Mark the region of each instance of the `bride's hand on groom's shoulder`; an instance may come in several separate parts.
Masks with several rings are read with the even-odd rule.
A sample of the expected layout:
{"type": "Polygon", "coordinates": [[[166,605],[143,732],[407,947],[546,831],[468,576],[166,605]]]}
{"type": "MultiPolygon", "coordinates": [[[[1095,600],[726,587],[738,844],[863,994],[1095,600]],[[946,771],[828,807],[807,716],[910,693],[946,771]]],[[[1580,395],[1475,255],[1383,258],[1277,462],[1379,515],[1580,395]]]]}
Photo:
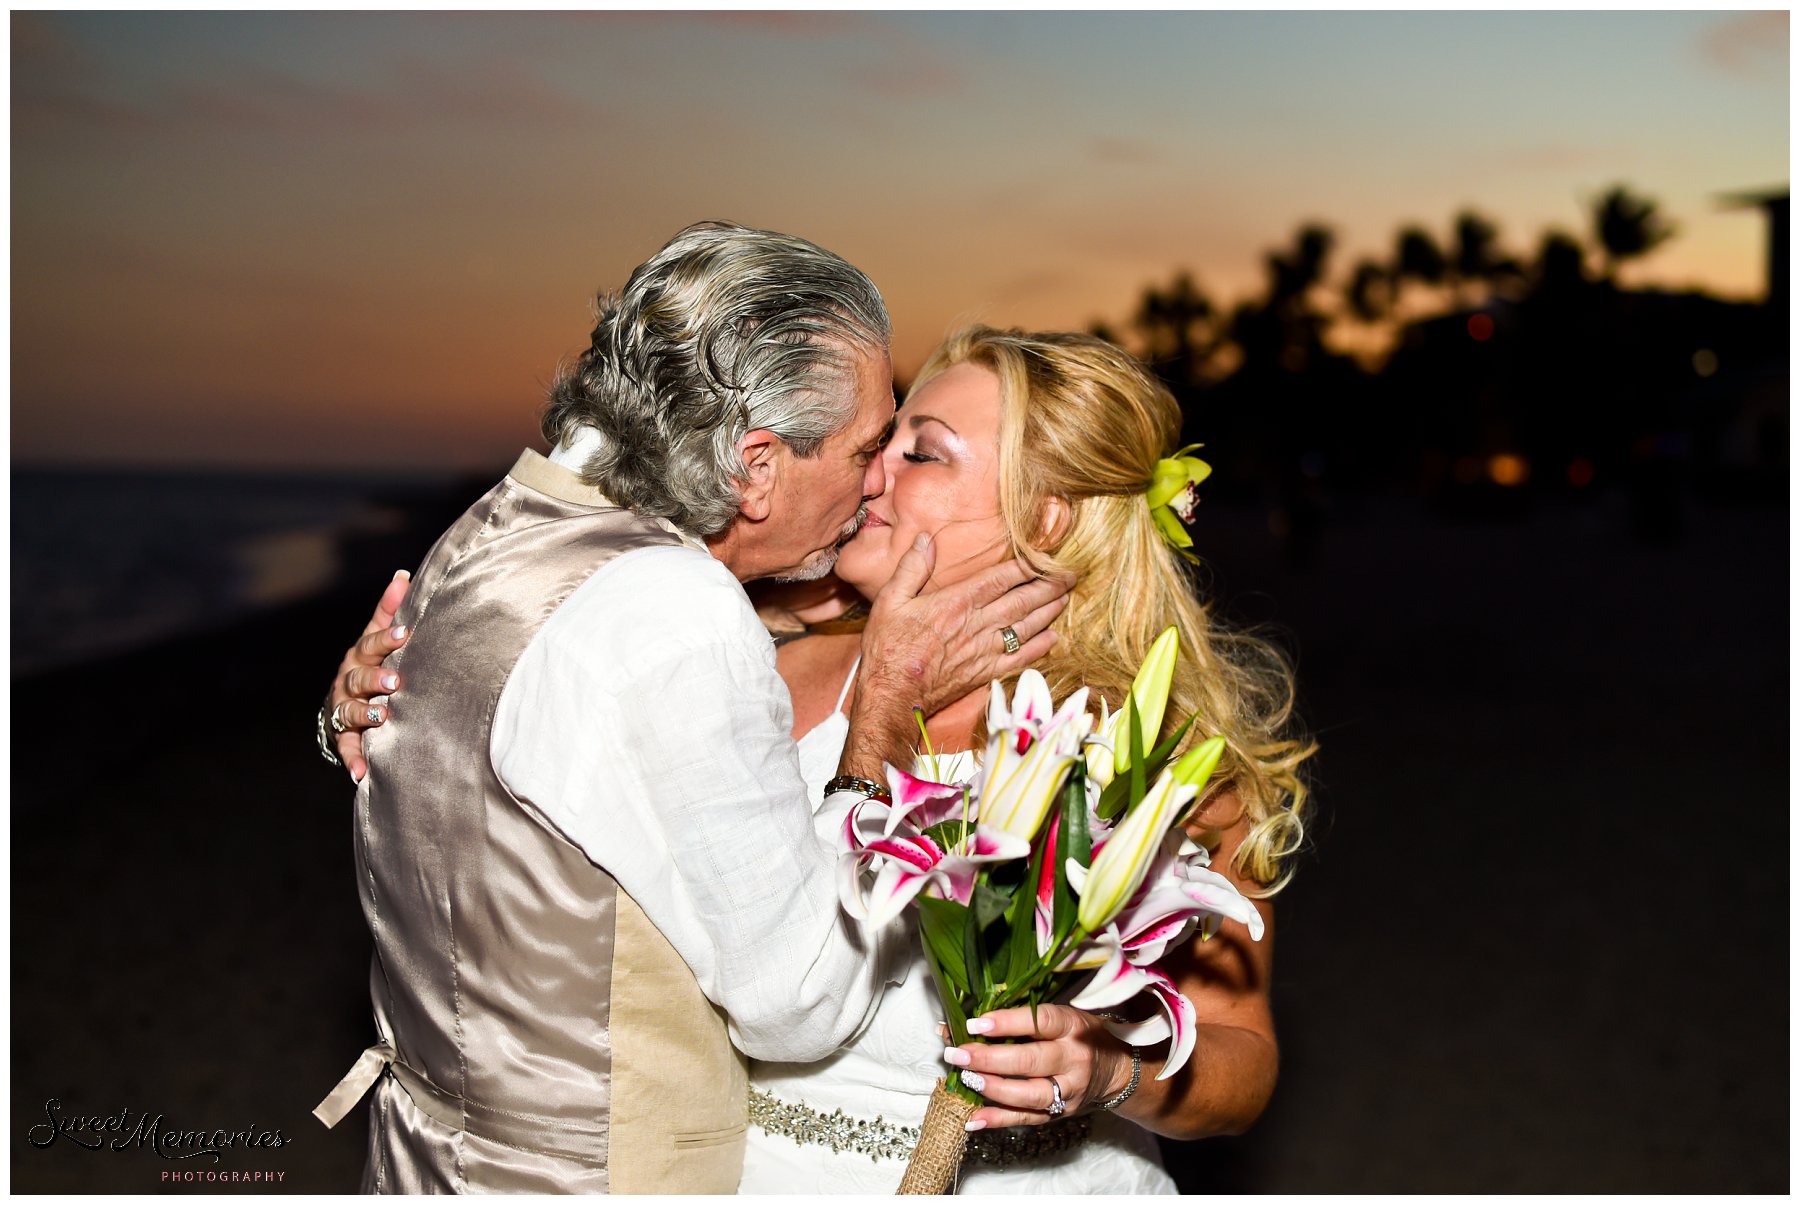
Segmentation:
{"type": "Polygon", "coordinates": [[[387,708],[371,700],[390,694],[399,687],[398,671],[381,669],[383,659],[406,643],[407,631],[393,620],[410,587],[410,574],[403,570],[397,572],[382,594],[360,638],[346,650],[325,701],[326,715],[337,718],[334,726],[343,728],[333,739],[339,756],[354,781],[360,783],[368,767],[362,751],[362,732],[386,721],[387,708]]]}
{"type": "Polygon", "coordinates": [[[970,1021],[971,1030],[984,1023],[979,1040],[945,1050],[945,1061],[960,1070],[961,1079],[991,1103],[977,1110],[970,1120],[984,1128],[1045,1124],[1054,1119],[1048,1111],[1053,1098],[1051,1076],[1060,1087],[1066,1116],[1091,1111],[1123,1090],[1132,1075],[1130,1051],[1092,1014],[1062,1005],[1040,1005],[1035,1009],[1020,1007],[996,1010],[970,1021]],[[1010,1044],[998,1044],[1005,1038],[1029,1039],[1010,1044]]]}
{"type": "Polygon", "coordinates": [[[1048,651],[1057,637],[1048,627],[1064,607],[1072,579],[1039,577],[1028,564],[1015,558],[951,585],[926,591],[936,559],[928,537],[921,535],[900,561],[891,580],[876,597],[863,638],[863,661],[871,678],[917,696],[916,701],[928,714],[1028,665],[1048,651]],[[1007,652],[1003,629],[1010,629],[1017,639],[1017,651],[1007,652]]]}

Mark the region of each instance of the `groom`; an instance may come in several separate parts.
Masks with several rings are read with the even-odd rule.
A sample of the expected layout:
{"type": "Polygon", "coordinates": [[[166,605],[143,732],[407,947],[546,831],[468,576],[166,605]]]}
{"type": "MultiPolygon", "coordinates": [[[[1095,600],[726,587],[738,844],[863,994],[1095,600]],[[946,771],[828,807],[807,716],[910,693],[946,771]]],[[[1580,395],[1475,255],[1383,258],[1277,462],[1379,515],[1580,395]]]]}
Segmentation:
{"type": "MultiPolygon", "coordinates": [[[[894,414],[886,311],[873,284],[838,256],[791,237],[710,222],[684,230],[603,301],[588,351],[555,384],[544,425],[552,456],[525,452],[508,475],[440,538],[420,568],[400,618],[413,632],[388,665],[405,672],[384,725],[369,731],[355,827],[359,890],[376,949],[370,985],[379,1040],[316,1112],[332,1125],[375,1083],[365,1191],[733,1192],[742,1166],[746,1088],[743,1054],[782,1062],[819,1059],[855,1034],[882,990],[875,955],[838,913],[832,853],[817,835],[793,750],[789,699],[741,581],[822,576],[884,482],[878,453],[894,414]]],[[[929,711],[1047,650],[1062,589],[1013,562],[961,588],[921,595],[932,552],[922,539],[872,609],[838,787],[818,825],[823,835],[909,751],[913,708],[929,711]],[[1024,647],[1004,656],[1001,629],[1012,627],[1024,647]]]]}

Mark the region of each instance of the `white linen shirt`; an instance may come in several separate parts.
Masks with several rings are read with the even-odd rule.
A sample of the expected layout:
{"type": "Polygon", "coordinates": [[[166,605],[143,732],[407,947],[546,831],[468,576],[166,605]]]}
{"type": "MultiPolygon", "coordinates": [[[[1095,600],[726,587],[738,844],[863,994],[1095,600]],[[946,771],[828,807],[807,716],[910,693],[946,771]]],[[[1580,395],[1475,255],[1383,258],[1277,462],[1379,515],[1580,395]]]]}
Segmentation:
{"type": "MultiPolygon", "coordinates": [[[[777,674],[773,643],[737,580],[702,545],[685,537],[683,545],[635,549],[606,563],[553,612],[522,654],[498,700],[490,752],[499,780],[616,879],[685,960],[705,995],[726,1013],[733,1043],[754,1059],[803,1062],[821,1058],[853,1037],[876,1005],[883,986],[877,937],[866,934],[838,908],[835,852],[828,844],[855,794],[834,798],[815,820],[798,767],[789,693],[777,674]]],[[[576,469],[585,460],[590,441],[580,438],[552,454],[552,461],[576,469]]]]}

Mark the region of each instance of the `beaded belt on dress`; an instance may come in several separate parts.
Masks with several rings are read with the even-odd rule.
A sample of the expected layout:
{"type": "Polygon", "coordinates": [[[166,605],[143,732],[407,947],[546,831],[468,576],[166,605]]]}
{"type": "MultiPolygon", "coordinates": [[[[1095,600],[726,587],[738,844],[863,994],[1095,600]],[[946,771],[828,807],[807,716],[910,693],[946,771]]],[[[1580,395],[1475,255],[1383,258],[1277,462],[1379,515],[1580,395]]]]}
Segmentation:
{"type": "MultiPolygon", "coordinates": [[[[919,1136],[919,1128],[886,1123],[880,1115],[871,1120],[846,1116],[840,1108],[827,1115],[802,1104],[785,1101],[753,1087],[749,1094],[749,1121],[769,1134],[790,1137],[798,1143],[822,1145],[841,1153],[868,1154],[872,1161],[909,1158],[919,1136]]],[[[1091,1122],[1084,1116],[1038,1126],[974,1132],[970,1137],[965,1159],[1001,1166],[1055,1154],[1076,1146],[1089,1136],[1091,1122]]]]}

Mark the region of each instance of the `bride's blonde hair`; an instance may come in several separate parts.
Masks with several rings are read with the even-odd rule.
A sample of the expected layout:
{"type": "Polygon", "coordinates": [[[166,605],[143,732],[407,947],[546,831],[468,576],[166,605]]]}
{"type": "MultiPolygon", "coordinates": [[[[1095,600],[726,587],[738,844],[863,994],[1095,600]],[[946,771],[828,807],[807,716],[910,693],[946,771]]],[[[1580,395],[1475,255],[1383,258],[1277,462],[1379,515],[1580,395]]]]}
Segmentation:
{"type": "MultiPolygon", "coordinates": [[[[1078,333],[1031,333],[974,326],[952,335],[920,369],[913,390],[957,364],[973,363],[993,371],[1000,383],[999,470],[1002,515],[1014,552],[1042,571],[1072,573],[1077,581],[1055,626],[1061,639],[1036,665],[1058,700],[1085,684],[1117,708],[1155,637],[1173,624],[1182,641],[1163,733],[1169,736],[1190,714],[1196,717],[1184,744],[1219,735],[1228,750],[1213,781],[1235,787],[1250,828],[1233,859],[1234,869],[1272,894],[1286,884],[1305,831],[1307,788],[1298,767],[1317,748],[1296,730],[1292,673],[1282,654],[1265,640],[1220,625],[1190,585],[1178,556],[1157,531],[1145,495],[1157,460],[1174,453],[1180,434],[1181,410],[1170,392],[1136,359],[1104,340],[1078,333]]],[[[1207,825],[1224,828],[1237,820],[1206,814],[1207,825]]]]}

